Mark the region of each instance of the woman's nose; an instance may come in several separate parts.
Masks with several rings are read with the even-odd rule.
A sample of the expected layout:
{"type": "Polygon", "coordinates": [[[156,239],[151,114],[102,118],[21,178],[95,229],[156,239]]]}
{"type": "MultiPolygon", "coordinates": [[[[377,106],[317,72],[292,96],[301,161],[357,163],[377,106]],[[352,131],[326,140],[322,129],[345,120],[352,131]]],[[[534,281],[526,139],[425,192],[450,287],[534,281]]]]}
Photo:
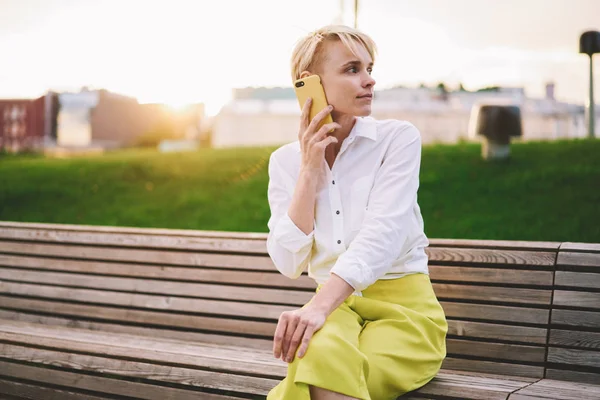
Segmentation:
{"type": "Polygon", "coordinates": [[[363,83],[364,87],[370,87],[374,86],[376,82],[373,77],[369,74],[367,74],[366,78],[363,83]]]}

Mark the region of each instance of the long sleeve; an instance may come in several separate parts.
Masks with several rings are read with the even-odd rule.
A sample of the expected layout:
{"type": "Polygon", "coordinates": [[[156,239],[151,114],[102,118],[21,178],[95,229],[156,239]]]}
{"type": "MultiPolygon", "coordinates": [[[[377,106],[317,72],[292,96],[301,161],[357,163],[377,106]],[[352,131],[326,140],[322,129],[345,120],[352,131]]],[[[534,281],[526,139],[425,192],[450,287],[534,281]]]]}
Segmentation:
{"type": "Polygon", "coordinates": [[[402,131],[396,133],[385,155],[377,174],[370,194],[368,208],[358,234],[347,249],[338,259],[331,271],[343,279],[358,291],[362,291],[386,274],[400,254],[408,237],[408,219],[413,211],[419,185],[419,175],[421,156],[421,137],[416,127],[410,125],[402,131]]]}
{"type": "Polygon", "coordinates": [[[289,216],[288,211],[292,198],[293,189],[289,182],[290,178],[276,160],[273,153],[270,158],[269,169],[268,200],[271,212],[271,216],[268,222],[269,231],[267,241],[267,250],[277,269],[284,275],[293,279],[297,279],[306,268],[308,264],[314,239],[314,230],[307,235],[295,225],[289,216]]]}

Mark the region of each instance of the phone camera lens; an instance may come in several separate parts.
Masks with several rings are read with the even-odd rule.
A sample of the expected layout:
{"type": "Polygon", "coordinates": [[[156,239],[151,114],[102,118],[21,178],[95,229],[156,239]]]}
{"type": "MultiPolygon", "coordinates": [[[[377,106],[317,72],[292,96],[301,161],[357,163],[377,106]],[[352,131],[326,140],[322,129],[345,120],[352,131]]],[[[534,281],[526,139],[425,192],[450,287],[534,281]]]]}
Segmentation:
{"type": "Polygon", "coordinates": [[[302,81],[300,81],[295,84],[296,87],[300,87],[304,86],[304,82],[302,81]]]}

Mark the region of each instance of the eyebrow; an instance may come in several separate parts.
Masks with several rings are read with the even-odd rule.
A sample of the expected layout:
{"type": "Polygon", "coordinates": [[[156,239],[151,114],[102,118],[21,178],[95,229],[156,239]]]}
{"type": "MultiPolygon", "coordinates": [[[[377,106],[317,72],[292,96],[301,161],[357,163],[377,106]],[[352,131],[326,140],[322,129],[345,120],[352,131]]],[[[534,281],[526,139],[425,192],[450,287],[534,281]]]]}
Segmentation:
{"type": "MultiPolygon", "coordinates": [[[[362,62],[358,60],[353,60],[343,64],[342,68],[343,67],[355,66],[362,65],[362,62]]],[[[367,66],[371,67],[375,64],[372,62],[367,66]]]]}

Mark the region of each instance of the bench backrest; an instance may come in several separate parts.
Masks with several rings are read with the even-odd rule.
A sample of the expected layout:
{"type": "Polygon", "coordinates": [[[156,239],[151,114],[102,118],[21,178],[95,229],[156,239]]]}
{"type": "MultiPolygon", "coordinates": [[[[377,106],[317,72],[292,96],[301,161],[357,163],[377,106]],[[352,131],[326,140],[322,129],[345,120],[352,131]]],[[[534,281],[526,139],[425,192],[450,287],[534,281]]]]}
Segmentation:
{"type": "MultiPolygon", "coordinates": [[[[292,281],[276,271],[265,249],[265,234],[13,223],[0,223],[0,318],[189,340],[270,349],[272,337],[280,312],[302,306],[311,298],[316,284],[305,275],[292,281]]],[[[449,320],[448,353],[444,368],[534,377],[544,377],[555,265],[560,243],[454,240],[432,240],[428,250],[432,282],[449,320]]],[[[564,364],[554,365],[556,371],[567,371],[564,364]]]]}
{"type": "Polygon", "coordinates": [[[547,377],[552,379],[571,380],[599,384],[600,380],[600,244],[587,244],[565,243],[561,245],[557,261],[550,333],[549,341],[547,377]]]}

